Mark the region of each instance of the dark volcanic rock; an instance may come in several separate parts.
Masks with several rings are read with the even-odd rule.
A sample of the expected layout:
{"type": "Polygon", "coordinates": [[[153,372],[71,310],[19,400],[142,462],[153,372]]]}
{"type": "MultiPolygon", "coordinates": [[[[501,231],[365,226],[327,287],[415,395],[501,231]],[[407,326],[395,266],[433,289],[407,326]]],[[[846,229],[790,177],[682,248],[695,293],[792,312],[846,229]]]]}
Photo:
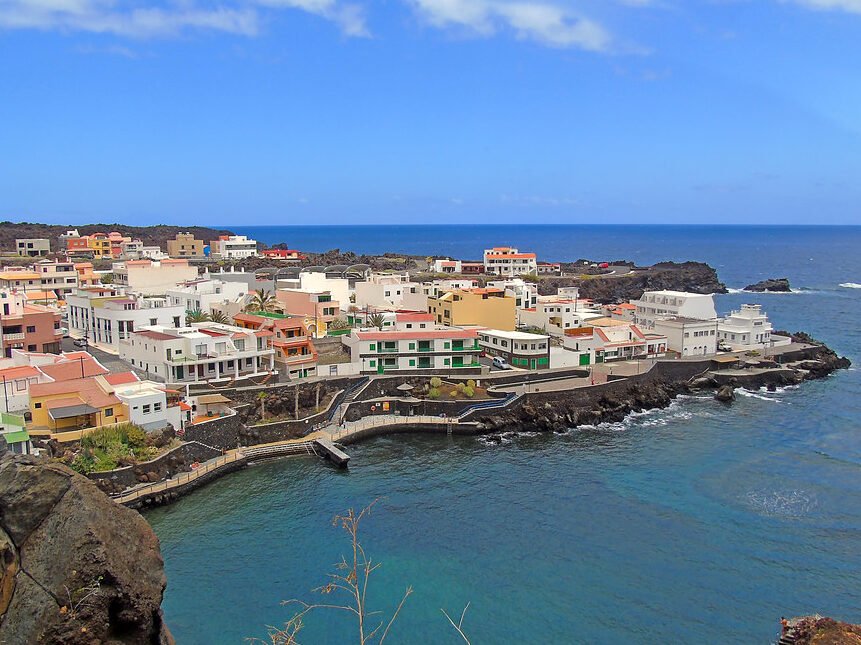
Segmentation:
{"type": "Polygon", "coordinates": [[[163,622],[160,606],[166,582],[157,538],[142,516],[111,501],[88,479],[61,465],[31,457],[6,455],[0,461],[0,631],[0,642],[22,644],[36,643],[91,644],[95,643],[166,644],[174,642],[163,622]]]}
{"type": "MultiPolygon", "coordinates": [[[[623,302],[639,298],[646,290],[677,290],[703,294],[727,292],[725,285],[720,282],[714,269],[705,263],[695,262],[674,263],[667,262],[657,264],[647,268],[639,269],[628,275],[599,277],[574,282],[579,285],[581,297],[588,298],[600,303],[623,302]]],[[[557,285],[553,280],[543,280],[539,285],[542,294],[555,292],[556,286],[564,286],[561,282],[557,285]]]]}
{"type": "Polygon", "coordinates": [[[734,387],[731,385],[724,385],[716,391],[714,396],[715,400],[723,402],[731,402],[735,400],[734,387]]]}
{"type": "Polygon", "coordinates": [[[791,290],[788,278],[774,278],[761,281],[743,288],[745,291],[756,292],[790,292],[791,290]]]}

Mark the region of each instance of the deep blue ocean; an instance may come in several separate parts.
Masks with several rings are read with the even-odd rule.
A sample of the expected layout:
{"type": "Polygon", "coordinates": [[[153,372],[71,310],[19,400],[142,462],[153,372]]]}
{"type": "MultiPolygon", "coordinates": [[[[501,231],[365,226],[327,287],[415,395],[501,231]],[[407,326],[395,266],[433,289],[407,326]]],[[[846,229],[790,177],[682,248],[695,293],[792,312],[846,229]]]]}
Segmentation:
{"type": "MultiPolygon", "coordinates": [[[[464,629],[475,643],[773,643],[780,617],[817,612],[861,623],[861,372],[854,369],[777,393],[747,393],[728,408],[706,397],[681,398],[666,410],[631,416],[624,423],[574,430],[562,435],[512,435],[499,446],[480,438],[394,436],[352,446],[350,471],[340,472],[311,459],[296,458],[259,465],[213,483],[174,504],[146,514],[160,538],[169,582],[164,602],[165,617],[179,644],[240,643],[287,619],[291,613],[279,601],[297,597],[310,600],[349,543],[330,523],[334,513],[384,498],[362,528],[368,553],[383,563],[369,594],[373,608],[392,608],[408,584],[415,588],[387,643],[461,643],[440,610],[457,613],[470,602],[464,629]]],[[[767,277],[789,277],[794,294],[728,294],[715,299],[722,314],[746,302],[762,302],[778,329],[807,330],[858,364],[861,354],[861,227],[750,227],[418,226],[414,227],[249,227],[235,229],[266,243],[285,242],[298,249],[439,254],[478,258],[487,245],[513,244],[549,260],[703,260],[717,268],[720,278],[733,290],[767,277]]],[[[343,643],[353,641],[354,629],[342,614],[321,612],[308,618],[300,643],[343,643]]]]}

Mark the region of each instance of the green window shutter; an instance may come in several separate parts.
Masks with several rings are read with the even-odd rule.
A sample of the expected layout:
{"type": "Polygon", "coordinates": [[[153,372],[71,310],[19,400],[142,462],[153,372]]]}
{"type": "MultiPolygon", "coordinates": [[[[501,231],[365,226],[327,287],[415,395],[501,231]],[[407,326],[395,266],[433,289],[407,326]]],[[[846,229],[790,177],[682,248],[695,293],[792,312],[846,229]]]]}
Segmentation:
{"type": "Polygon", "coordinates": [[[371,343],[369,347],[370,351],[375,351],[376,349],[376,345],[375,343],[371,343]]]}
{"type": "Polygon", "coordinates": [[[370,367],[374,368],[375,366],[376,368],[376,361],[374,360],[370,360],[370,367]]]}
{"type": "Polygon", "coordinates": [[[444,361],[444,365],[450,365],[450,360],[449,358],[445,358],[444,361]]]}
{"type": "Polygon", "coordinates": [[[444,349],[450,349],[450,342],[444,342],[444,349]]]}
{"type": "Polygon", "coordinates": [[[409,362],[409,366],[415,366],[415,361],[414,359],[410,359],[409,362]]]}
{"type": "Polygon", "coordinates": [[[544,365],[548,364],[548,359],[547,357],[543,357],[538,359],[538,364],[540,365],[544,365]]]}
{"type": "Polygon", "coordinates": [[[409,343],[409,350],[414,350],[415,348],[415,343],[409,343]]]}

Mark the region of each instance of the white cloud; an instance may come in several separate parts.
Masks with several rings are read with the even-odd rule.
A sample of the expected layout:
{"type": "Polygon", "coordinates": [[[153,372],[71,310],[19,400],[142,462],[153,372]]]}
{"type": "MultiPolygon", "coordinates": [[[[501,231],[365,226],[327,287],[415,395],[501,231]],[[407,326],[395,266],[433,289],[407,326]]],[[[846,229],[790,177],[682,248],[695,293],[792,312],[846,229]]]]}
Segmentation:
{"type": "Polygon", "coordinates": [[[175,36],[187,31],[215,31],[253,37],[259,33],[264,17],[263,12],[284,9],[300,10],[320,16],[335,23],[347,36],[367,36],[363,13],[359,7],[332,0],[235,0],[231,6],[213,0],[183,0],[158,7],[126,7],[112,0],[0,0],[0,30],[29,29],[91,32],[138,38],[175,36]]]}
{"type": "Polygon", "coordinates": [[[560,47],[574,47],[591,51],[607,51],[611,47],[612,39],[607,31],[598,23],[582,16],[566,7],[548,2],[528,0],[410,0],[421,16],[430,24],[438,28],[457,27],[466,29],[480,36],[490,36],[502,31],[511,31],[519,39],[532,40],[545,45],[560,47]]]}
{"type": "Polygon", "coordinates": [[[796,0],[797,3],[812,9],[825,10],[836,10],[854,13],[861,13],[861,0],[796,0]]]}

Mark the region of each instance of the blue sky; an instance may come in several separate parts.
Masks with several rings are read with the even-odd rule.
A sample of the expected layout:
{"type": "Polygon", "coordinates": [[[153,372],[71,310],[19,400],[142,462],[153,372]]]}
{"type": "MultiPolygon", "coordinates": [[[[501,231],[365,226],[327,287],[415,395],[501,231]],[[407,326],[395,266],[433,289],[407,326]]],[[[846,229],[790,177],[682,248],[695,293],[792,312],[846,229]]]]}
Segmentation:
{"type": "Polygon", "coordinates": [[[92,222],[231,224],[408,223],[861,223],[861,0],[377,0],[166,0],[160,3],[113,0],[0,0],[0,219],[76,223],[92,222]]]}

